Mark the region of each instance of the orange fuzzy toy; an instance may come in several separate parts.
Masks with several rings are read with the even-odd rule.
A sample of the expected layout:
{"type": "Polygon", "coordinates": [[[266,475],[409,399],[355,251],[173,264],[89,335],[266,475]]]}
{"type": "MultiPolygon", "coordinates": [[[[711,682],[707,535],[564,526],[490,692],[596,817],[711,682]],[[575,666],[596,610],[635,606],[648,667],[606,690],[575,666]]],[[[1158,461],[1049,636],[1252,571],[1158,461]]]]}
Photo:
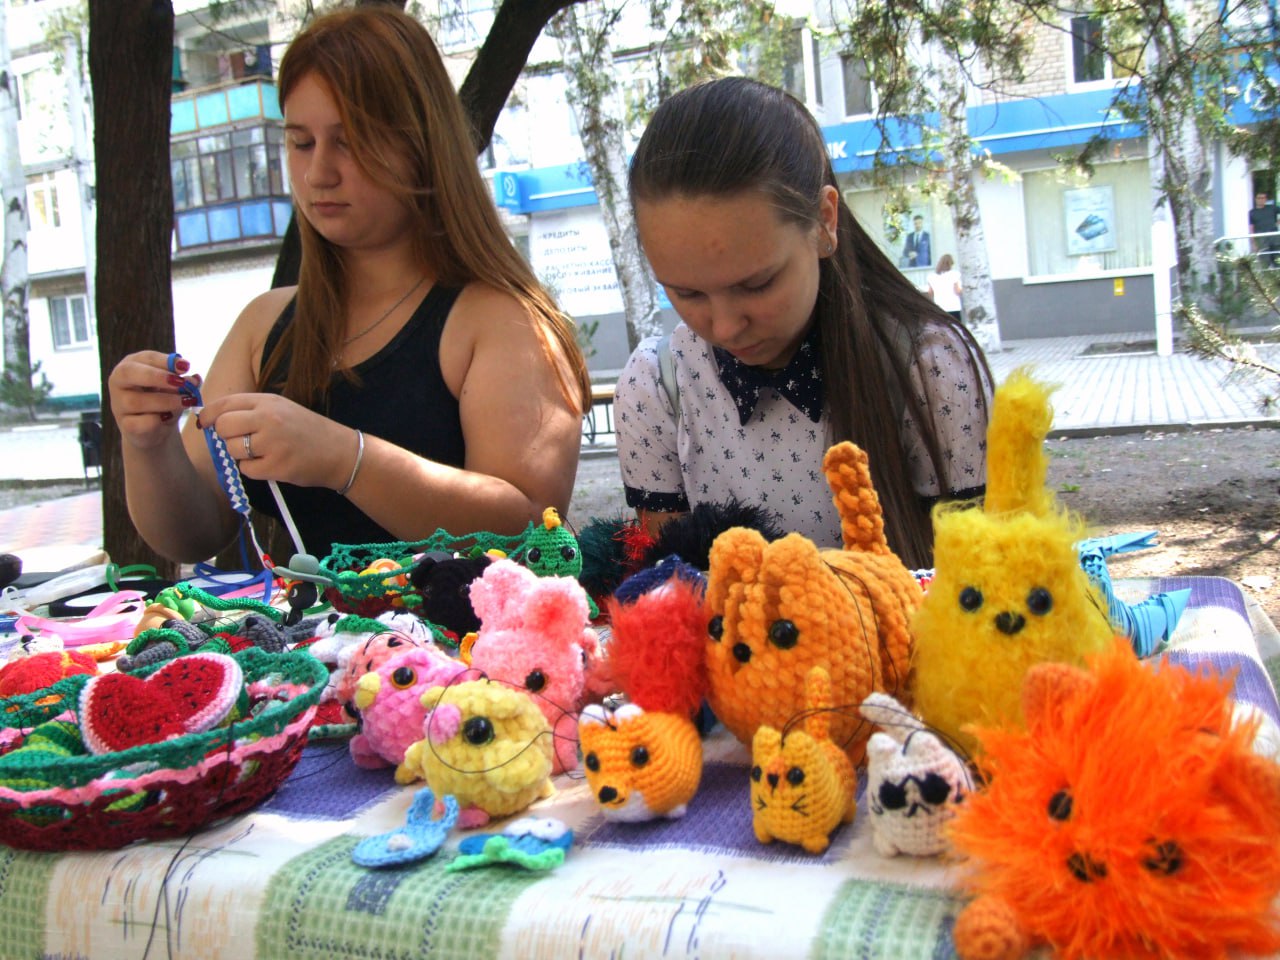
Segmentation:
{"type": "Polygon", "coordinates": [[[1043,664],[1028,671],[1022,695],[1027,730],[1001,726],[978,730],[990,786],[968,797],[949,827],[953,845],[972,861],[969,885],[979,896],[961,912],[953,934],[964,960],[1014,960],[1036,945],[1048,945],[1061,958],[1135,957],[1224,958],[1237,952],[1268,954],[1280,948],[1280,921],[1273,906],[1280,891],[1280,765],[1250,751],[1257,722],[1233,723],[1226,680],[1161,663],[1154,669],[1140,663],[1122,640],[1105,653],[1090,658],[1090,672],[1064,664],[1043,664]]]}
{"type": "Polygon", "coordinates": [[[812,667],[807,678],[808,704],[803,715],[803,729],[778,730],[764,724],[754,733],[750,796],[753,815],[753,830],[760,843],[769,843],[776,839],[799,845],[811,853],[823,853],[829,845],[831,832],[840,824],[854,821],[856,810],[854,769],[847,755],[828,738],[829,721],[833,717],[830,680],[823,667],[812,667]]]}
{"type": "Polygon", "coordinates": [[[715,713],[738,739],[749,744],[761,724],[781,728],[804,709],[806,678],[811,667],[822,666],[830,676],[834,704],[848,708],[831,716],[831,738],[844,747],[855,763],[861,762],[871,727],[858,718],[856,706],[875,689],[898,697],[906,679],[911,645],[907,622],[923,596],[913,577],[886,543],[879,500],[871,484],[866,454],[850,442],[833,445],[824,459],[824,470],[841,518],[844,549],[818,549],[811,541],[795,532],[769,544],[756,531],[735,527],[717,537],[711,551],[707,596],[709,701],[715,713]]]}
{"type": "Polygon", "coordinates": [[[636,823],[660,816],[675,818],[683,815],[699,786],[702,768],[701,740],[691,719],[707,690],[703,647],[706,618],[702,600],[702,584],[674,577],[664,585],[626,605],[611,598],[606,604],[613,633],[608,647],[610,669],[629,702],[615,711],[595,704],[585,707],[579,719],[579,739],[586,777],[606,819],[636,823]]]}

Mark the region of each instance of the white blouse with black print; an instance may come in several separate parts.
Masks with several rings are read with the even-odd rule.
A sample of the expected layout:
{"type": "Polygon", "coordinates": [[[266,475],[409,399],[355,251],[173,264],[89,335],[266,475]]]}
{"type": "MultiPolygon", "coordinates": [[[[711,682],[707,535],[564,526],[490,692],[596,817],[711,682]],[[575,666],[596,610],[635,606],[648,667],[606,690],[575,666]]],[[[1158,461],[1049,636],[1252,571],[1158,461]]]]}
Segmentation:
{"type": "MultiPolygon", "coordinates": [[[[777,391],[765,386],[746,424],[741,423],[738,404],[723,383],[712,347],[681,323],[670,336],[681,414],[678,426],[670,399],[659,378],[658,336],[643,341],[630,357],[617,383],[614,408],[621,471],[629,506],[655,511],[686,511],[697,503],[720,503],[732,498],[776,513],[784,529],[801,533],[820,546],[840,546],[840,522],[820,464],[831,443],[827,414],[816,423],[777,391]]],[[[938,323],[923,330],[909,376],[923,409],[933,410],[947,470],[941,484],[910,411],[903,413],[901,431],[915,489],[923,498],[972,489],[985,484],[986,413],[991,385],[975,381],[956,331],[938,323]]]]}

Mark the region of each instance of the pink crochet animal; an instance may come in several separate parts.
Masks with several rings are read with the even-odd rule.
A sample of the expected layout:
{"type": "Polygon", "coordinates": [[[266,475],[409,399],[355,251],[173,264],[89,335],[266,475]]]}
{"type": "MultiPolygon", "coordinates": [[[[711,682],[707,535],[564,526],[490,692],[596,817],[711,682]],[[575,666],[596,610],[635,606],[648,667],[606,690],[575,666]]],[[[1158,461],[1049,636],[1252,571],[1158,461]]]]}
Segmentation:
{"type": "Polygon", "coordinates": [[[363,642],[344,651],[339,656],[339,667],[335,673],[336,683],[334,687],[336,698],[350,713],[354,713],[355,707],[354,701],[357,683],[364,674],[375,670],[386,661],[411,649],[428,647],[429,642],[399,630],[389,630],[370,635],[363,642]]]}
{"type": "Polygon", "coordinates": [[[540,709],[555,734],[555,774],[577,766],[577,715],[587,699],[587,665],[600,659],[599,641],[594,630],[588,626],[589,612],[585,590],[572,577],[541,577],[512,561],[504,559],[494,561],[470,587],[471,605],[481,621],[479,633],[464,640],[464,653],[473,668],[492,679],[527,693],[540,709]]]}
{"type": "Polygon", "coordinates": [[[404,784],[412,782],[416,776],[403,763],[408,746],[422,737],[426,710],[421,701],[421,694],[428,688],[455,683],[467,669],[464,663],[452,659],[434,647],[410,647],[384,660],[372,670],[362,674],[355,685],[354,704],[361,716],[361,730],[350,741],[351,756],[357,765],[369,768],[396,765],[396,782],[404,784]]]}

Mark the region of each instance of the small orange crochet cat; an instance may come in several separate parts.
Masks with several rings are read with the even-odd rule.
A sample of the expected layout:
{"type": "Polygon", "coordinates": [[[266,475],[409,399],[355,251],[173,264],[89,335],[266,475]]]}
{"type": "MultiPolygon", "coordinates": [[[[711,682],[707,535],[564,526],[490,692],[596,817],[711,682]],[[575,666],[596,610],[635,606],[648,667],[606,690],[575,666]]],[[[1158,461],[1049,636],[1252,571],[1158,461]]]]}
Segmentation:
{"type": "Polygon", "coordinates": [[[922,590],[885,540],[880,502],[871,482],[866,453],[848,441],[831,447],[824,458],[824,470],[841,518],[844,549],[821,549],[796,532],[770,543],[754,530],[735,527],[718,536],[711,549],[707,591],[709,700],[715,714],[740,741],[749,744],[761,724],[781,729],[804,709],[806,677],[813,666],[822,666],[829,673],[836,712],[831,717],[831,738],[845,749],[855,764],[862,761],[872,725],[861,720],[855,707],[875,689],[902,699],[911,650],[907,621],[922,600],[922,590]]]}
{"type": "Polygon", "coordinates": [[[1123,640],[1107,651],[1089,658],[1090,671],[1057,662],[1031,667],[1022,694],[1026,730],[1010,725],[978,730],[990,786],[968,797],[949,826],[954,848],[969,857],[974,870],[968,884],[979,896],[961,912],[954,930],[955,946],[963,960],[1014,960],[1040,944],[1064,959],[1113,957],[1224,958],[1237,952],[1269,955],[1280,947],[1280,921],[1274,905],[1280,889],[1280,765],[1250,751],[1257,723],[1233,723],[1226,680],[1161,663],[1154,668],[1139,662],[1123,640]]]}

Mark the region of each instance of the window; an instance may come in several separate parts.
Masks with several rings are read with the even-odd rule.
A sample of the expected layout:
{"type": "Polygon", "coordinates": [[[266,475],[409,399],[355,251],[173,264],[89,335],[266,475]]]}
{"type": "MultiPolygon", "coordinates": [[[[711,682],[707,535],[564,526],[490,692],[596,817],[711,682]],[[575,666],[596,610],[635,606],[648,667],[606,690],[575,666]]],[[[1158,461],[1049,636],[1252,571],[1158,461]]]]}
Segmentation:
{"type": "Polygon", "coordinates": [[[87,312],[85,297],[80,295],[48,298],[48,303],[53,344],[55,349],[65,349],[89,345],[94,334],[87,312]]]}
{"type": "Polygon", "coordinates": [[[845,117],[864,116],[875,112],[872,87],[865,60],[845,53],[841,58],[845,117]]]}
{"type": "Polygon", "coordinates": [[[802,102],[806,101],[806,94],[803,31],[799,27],[789,31],[783,41],[782,87],[802,102]]]}
{"type": "Polygon", "coordinates": [[[286,195],[282,166],[283,130],[275,126],[256,126],[225,133],[172,142],[170,150],[175,210],[180,211],[233,200],[286,195]]]}
{"type": "Polygon", "coordinates": [[[62,103],[60,97],[65,85],[51,68],[42,67],[17,75],[18,93],[16,104],[19,120],[35,119],[41,112],[48,112],[62,103]]]}
{"type": "Polygon", "coordinates": [[[57,187],[52,173],[46,173],[28,178],[27,185],[28,205],[31,229],[55,228],[60,226],[60,218],[57,187]]]}
{"type": "Polygon", "coordinates": [[[821,62],[822,64],[820,45],[818,37],[811,35],[811,63],[810,68],[813,77],[814,103],[821,107],[823,100],[822,79],[821,62]]]}
{"type": "Polygon", "coordinates": [[[1136,45],[1124,45],[1123,38],[1105,34],[1103,19],[1093,16],[1083,15],[1074,17],[1070,21],[1070,30],[1073,82],[1078,84],[1121,80],[1137,74],[1141,49],[1136,45]],[[1114,54],[1109,53],[1109,46],[1115,50],[1114,54]]]}
{"type": "Polygon", "coordinates": [[[1151,226],[1149,169],[1145,160],[1097,164],[1091,179],[1068,177],[1059,170],[1026,171],[1023,175],[1023,191],[1029,276],[1085,275],[1104,271],[1138,269],[1151,266],[1151,226]]]}

